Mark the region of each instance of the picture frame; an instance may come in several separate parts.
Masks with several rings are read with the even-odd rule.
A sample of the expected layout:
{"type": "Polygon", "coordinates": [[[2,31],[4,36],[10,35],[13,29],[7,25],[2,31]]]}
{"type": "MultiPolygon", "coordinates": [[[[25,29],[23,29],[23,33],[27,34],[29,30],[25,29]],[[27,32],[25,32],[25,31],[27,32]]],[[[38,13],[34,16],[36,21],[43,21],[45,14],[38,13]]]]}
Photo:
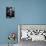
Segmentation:
{"type": "Polygon", "coordinates": [[[15,17],[15,11],[14,7],[10,6],[12,7],[6,7],[6,18],[11,18],[15,17]]]}

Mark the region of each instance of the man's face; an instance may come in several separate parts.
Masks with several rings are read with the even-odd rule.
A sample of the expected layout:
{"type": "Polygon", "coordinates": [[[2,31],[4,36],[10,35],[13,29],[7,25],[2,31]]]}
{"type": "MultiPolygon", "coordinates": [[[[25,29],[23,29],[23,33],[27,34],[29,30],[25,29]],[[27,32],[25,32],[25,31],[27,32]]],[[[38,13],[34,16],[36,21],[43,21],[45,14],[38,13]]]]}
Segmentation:
{"type": "Polygon", "coordinates": [[[10,16],[12,15],[12,10],[11,7],[8,11],[10,16]]]}

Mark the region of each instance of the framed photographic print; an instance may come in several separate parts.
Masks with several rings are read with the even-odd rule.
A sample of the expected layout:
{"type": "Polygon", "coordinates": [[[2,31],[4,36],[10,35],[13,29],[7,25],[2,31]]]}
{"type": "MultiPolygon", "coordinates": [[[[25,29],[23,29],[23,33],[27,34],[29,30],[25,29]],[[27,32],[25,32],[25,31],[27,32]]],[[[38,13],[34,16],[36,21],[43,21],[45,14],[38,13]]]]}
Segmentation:
{"type": "Polygon", "coordinates": [[[15,17],[15,11],[14,7],[6,7],[6,18],[10,18],[15,17]]]}

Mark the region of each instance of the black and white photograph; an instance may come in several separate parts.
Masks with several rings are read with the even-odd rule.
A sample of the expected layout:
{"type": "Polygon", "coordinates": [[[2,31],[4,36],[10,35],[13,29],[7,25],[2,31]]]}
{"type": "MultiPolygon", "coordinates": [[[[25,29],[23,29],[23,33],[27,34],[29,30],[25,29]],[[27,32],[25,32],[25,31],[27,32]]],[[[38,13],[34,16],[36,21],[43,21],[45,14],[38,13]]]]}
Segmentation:
{"type": "Polygon", "coordinates": [[[6,7],[6,18],[10,18],[15,17],[15,12],[13,7],[6,7]]]}
{"type": "Polygon", "coordinates": [[[36,45],[40,45],[38,46],[43,45],[43,43],[46,43],[46,25],[37,25],[25,24],[21,24],[19,25],[18,26],[18,30],[19,36],[18,34],[20,45],[21,46],[31,46],[32,44],[32,46],[36,45]],[[40,44],[40,43],[41,43],[42,44],[40,44]]]}

